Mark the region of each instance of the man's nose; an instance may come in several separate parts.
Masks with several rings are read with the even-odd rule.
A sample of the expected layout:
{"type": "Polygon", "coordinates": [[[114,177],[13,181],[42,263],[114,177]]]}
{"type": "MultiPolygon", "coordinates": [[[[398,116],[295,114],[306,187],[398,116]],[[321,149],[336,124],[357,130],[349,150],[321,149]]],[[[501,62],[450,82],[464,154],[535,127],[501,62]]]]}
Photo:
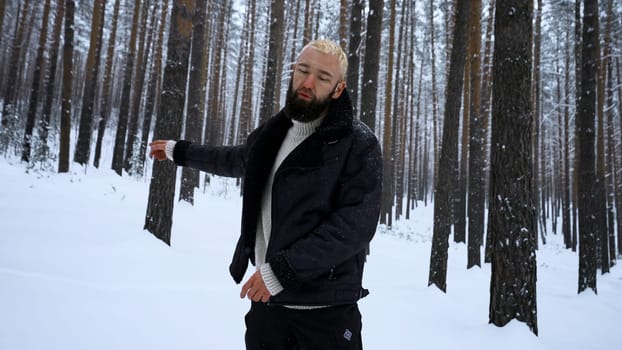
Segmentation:
{"type": "Polygon", "coordinates": [[[309,89],[314,89],[315,85],[315,78],[312,74],[308,74],[305,78],[302,83],[302,87],[309,89]]]}

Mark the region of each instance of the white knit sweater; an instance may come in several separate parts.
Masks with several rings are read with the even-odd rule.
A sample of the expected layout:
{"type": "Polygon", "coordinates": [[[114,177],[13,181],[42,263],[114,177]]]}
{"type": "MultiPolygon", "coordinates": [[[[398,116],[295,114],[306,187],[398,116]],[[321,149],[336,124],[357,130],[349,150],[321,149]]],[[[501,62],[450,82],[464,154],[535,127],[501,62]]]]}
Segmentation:
{"type": "Polygon", "coordinates": [[[319,118],[315,120],[307,123],[293,121],[293,125],[288,131],[277,154],[275,161],[273,165],[264,190],[261,203],[261,214],[258,220],[255,250],[256,265],[259,269],[263,279],[271,295],[275,295],[279,293],[284,289],[281,285],[271,269],[270,264],[265,262],[267,247],[270,237],[271,230],[272,186],[276,172],[286,157],[301,143],[308,137],[313,134],[322,122],[323,118],[319,118]]]}

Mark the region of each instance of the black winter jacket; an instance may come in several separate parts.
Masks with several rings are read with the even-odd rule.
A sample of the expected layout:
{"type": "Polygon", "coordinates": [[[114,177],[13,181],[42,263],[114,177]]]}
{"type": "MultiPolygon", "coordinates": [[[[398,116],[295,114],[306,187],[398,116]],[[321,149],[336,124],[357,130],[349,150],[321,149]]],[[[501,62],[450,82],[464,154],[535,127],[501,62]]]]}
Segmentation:
{"type": "MultiPolygon", "coordinates": [[[[286,157],[275,174],[272,191],[272,227],[266,258],[284,290],[270,299],[270,303],[297,305],[332,305],[353,303],[368,293],[361,285],[367,247],[375,232],[379,216],[382,179],[382,161],[379,143],[372,131],[362,123],[353,119],[352,104],[346,91],[339,98],[331,102],[327,115],[317,131],[306,139],[286,157]]],[[[229,271],[237,283],[242,282],[249,260],[254,264],[254,250],[258,218],[263,190],[280,146],[292,122],[283,110],[248,135],[246,145],[214,147],[196,145],[180,140],[174,148],[174,163],[222,176],[244,177],[241,233],[229,271]]]]}

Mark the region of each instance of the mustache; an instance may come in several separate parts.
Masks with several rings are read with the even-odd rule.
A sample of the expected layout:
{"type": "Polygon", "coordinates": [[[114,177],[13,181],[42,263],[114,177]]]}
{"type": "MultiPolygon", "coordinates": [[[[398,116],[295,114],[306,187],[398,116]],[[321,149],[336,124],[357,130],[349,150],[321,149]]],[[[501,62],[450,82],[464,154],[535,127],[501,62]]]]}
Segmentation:
{"type": "Polygon", "coordinates": [[[300,93],[303,93],[312,97],[313,98],[315,98],[316,97],[312,90],[304,87],[299,87],[295,92],[296,95],[300,93]]]}

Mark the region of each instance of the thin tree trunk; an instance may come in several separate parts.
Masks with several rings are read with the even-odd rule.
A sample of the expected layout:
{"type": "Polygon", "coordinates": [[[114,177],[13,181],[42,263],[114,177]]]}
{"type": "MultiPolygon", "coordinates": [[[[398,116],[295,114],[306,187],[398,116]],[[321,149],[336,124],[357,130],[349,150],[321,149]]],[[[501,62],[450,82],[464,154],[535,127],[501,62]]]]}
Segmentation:
{"type": "Polygon", "coordinates": [[[105,132],[107,121],[109,120],[112,108],[112,98],[113,76],[112,70],[116,43],[116,34],[118,22],[120,4],[120,0],[115,0],[113,12],[111,33],[109,38],[106,58],[105,67],[102,97],[101,98],[100,114],[94,160],[94,166],[99,169],[103,139],[105,132]]]}
{"type": "Polygon", "coordinates": [[[570,171],[570,137],[571,133],[570,126],[570,79],[571,56],[570,43],[570,32],[568,29],[567,36],[565,69],[565,75],[564,120],[562,128],[565,136],[562,142],[564,150],[563,160],[564,168],[562,172],[562,230],[564,238],[565,248],[570,249],[572,245],[571,232],[571,224],[572,216],[571,207],[572,189],[570,171]]]}
{"type": "Polygon", "coordinates": [[[73,61],[73,49],[74,31],[73,27],[74,23],[75,4],[73,0],[65,0],[65,28],[63,54],[63,75],[62,98],[60,137],[59,164],[59,173],[64,173],[69,171],[70,138],[72,103],[72,83],[73,61]]]}
{"type": "Polygon", "coordinates": [[[138,28],[141,0],[135,0],[134,5],[134,9],[130,39],[125,66],[122,95],[114,146],[112,164],[112,169],[120,176],[122,175],[128,125],[133,77],[134,61],[136,46],[136,39],[138,28]]]}
{"type": "Polygon", "coordinates": [[[40,31],[35,68],[32,86],[30,90],[30,100],[24,136],[22,144],[23,146],[21,160],[28,163],[30,160],[33,132],[35,125],[35,121],[37,110],[39,103],[39,93],[41,86],[41,73],[44,68],[45,60],[44,53],[47,40],[47,32],[50,8],[50,0],[45,0],[42,22],[41,31],[40,31]]]}
{"type": "Polygon", "coordinates": [[[29,2],[24,2],[22,7],[14,40],[11,46],[11,52],[9,64],[7,80],[5,82],[5,89],[3,95],[3,102],[2,119],[0,123],[0,151],[6,152],[10,142],[15,142],[15,131],[19,117],[17,107],[17,96],[18,90],[14,84],[18,81],[18,74],[20,70],[20,54],[23,49],[24,37],[26,29],[26,21],[29,16],[29,2]]]}
{"type": "MultiPolygon", "coordinates": [[[[217,10],[221,13],[218,17],[217,27],[215,31],[216,41],[212,51],[213,57],[213,70],[210,79],[211,84],[208,102],[208,109],[210,118],[208,143],[213,146],[221,144],[220,133],[223,128],[223,114],[219,109],[221,97],[223,69],[223,59],[224,61],[223,52],[225,46],[225,24],[226,2],[222,1],[218,6],[221,7],[217,10]]],[[[273,88],[276,88],[276,71],[274,71],[274,84],[273,88]]],[[[206,126],[206,133],[208,130],[206,126]]]]}
{"type": "Polygon", "coordinates": [[[260,111],[260,123],[264,122],[273,115],[274,111],[279,107],[279,103],[275,100],[277,85],[279,81],[279,77],[277,77],[277,71],[280,58],[282,56],[284,31],[284,0],[271,0],[270,21],[270,29],[266,78],[265,77],[264,84],[263,94],[260,111]]]}
{"type": "Polygon", "coordinates": [[[152,116],[157,113],[159,105],[157,102],[158,91],[160,90],[161,82],[162,62],[163,56],[164,34],[168,12],[169,0],[164,0],[160,12],[161,18],[157,36],[157,40],[155,44],[154,55],[147,91],[147,98],[145,104],[145,118],[143,122],[143,129],[142,134],[140,154],[138,159],[142,161],[142,165],[139,169],[139,174],[143,176],[146,150],[152,122],[152,116]]]}
{"type": "Polygon", "coordinates": [[[382,224],[386,224],[391,228],[393,217],[394,189],[393,185],[394,177],[394,161],[393,163],[394,156],[391,145],[393,137],[392,123],[395,121],[391,117],[392,94],[394,61],[395,29],[395,0],[391,0],[390,7],[390,32],[389,37],[387,77],[385,88],[385,99],[384,118],[383,141],[383,191],[380,222],[382,224]]]}
{"type": "MultiPolygon", "coordinates": [[[[48,138],[52,110],[52,106],[54,103],[54,96],[57,89],[55,85],[56,81],[56,74],[59,57],[59,53],[61,33],[63,27],[63,23],[65,12],[65,2],[60,0],[57,4],[57,8],[51,47],[49,74],[47,75],[45,104],[42,113],[41,121],[39,125],[39,132],[42,151],[45,155],[45,159],[49,153],[48,138]]],[[[62,90],[62,86],[61,88],[57,90],[62,90]]]]}
{"type": "Polygon", "coordinates": [[[460,1],[457,7],[455,28],[453,37],[451,59],[448,77],[441,153],[439,163],[439,172],[434,188],[434,224],[428,286],[434,284],[445,293],[446,289],[446,282],[448,251],[448,242],[452,221],[452,195],[457,177],[456,165],[458,160],[458,137],[457,133],[459,125],[461,95],[463,84],[470,5],[470,1],[460,1]]]}
{"type": "Polygon", "coordinates": [[[243,86],[242,100],[240,114],[240,123],[238,135],[238,143],[244,142],[253,125],[253,110],[252,106],[254,93],[253,86],[254,85],[253,72],[252,68],[255,62],[255,31],[254,31],[256,16],[255,17],[256,7],[256,0],[250,0],[248,6],[248,10],[250,14],[248,18],[247,28],[249,35],[246,45],[248,46],[248,58],[245,62],[246,69],[243,86]]]}
{"type": "Polygon", "coordinates": [[[378,74],[380,63],[380,47],[382,34],[383,0],[369,0],[369,7],[370,9],[368,14],[365,47],[366,47],[363,68],[363,74],[361,98],[361,121],[365,123],[369,128],[375,132],[377,131],[375,127],[376,121],[376,112],[378,81],[378,74]]]}
{"type": "Polygon", "coordinates": [[[439,143],[439,137],[438,133],[439,129],[439,107],[437,86],[436,65],[436,49],[435,44],[436,36],[436,32],[434,24],[434,1],[430,0],[430,9],[429,13],[430,25],[430,39],[431,61],[432,96],[432,151],[433,169],[432,174],[434,174],[431,180],[432,184],[436,182],[436,177],[438,173],[440,148],[439,143]]]}
{"type": "MultiPolygon", "coordinates": [[[[575,91],[575,101],[576,105],[575,120],[575,129],[578,128],[578,123],[580,111],[580,104],[582,93],[581,83],[582,69],[582,32],[581,9],[581,0],[575,0],[575,82],[576,86],[575,91]]],[[[579,182],[580,156],[580,145],[579,138],[575,136],[575,158],[573,182],[573,221],[572,244],[572,251],[576,253],[578,242],[579,201],[579,182]]],[[[575,131],[575,135],[578,136],[577,130],[575,131]]]]}
{"type": "Polygon", "coordinates": [[[358,105],[360,69],[360,54],[362,30],[363,2],[362,0],[353,0],[352,4],[350,28],[350,39],[348,45],[348,60],[349,62],[347,76],[347,85],[354,109],[355,116],[358,116],[358,105]]]}
{"type": "Polygon", "coordinates": [[[97,87],[103,32],[103,22],[104,21],[106,0],[97,0],[94,5],[89,48],[88,53],[85,71],[85,85],[83,97],[79,131],[77,142],[74,155],[74,161],[81,165],[85,165],[89,162],[94,116],[94,109],[97,87]]]}
{"type": "Polygon", "coordinates": [[[131,175],[135,172],[135,167],[139,161],[135,158],[134,146],[139,143],[139,133],[138,135],[140,116],[140,109],[144,87],[144,83],[146,71],[146,58],[145,53],[148,49],[146,42],[146,35],[149,27],[148,23],[150,5],[149,7],[149,1],[144,1],[141,13],[140,26],[141,30],[138,42],[137,55],[137,59],[135,68],[134,89],[131,95],[129,123],[128,125],[127,142],[125,148],[124,161],[123,166],[126,172],[131,175]]]}
{"type": "MultiPolygon", "coordinates": [[[[200,84],[204,81],[205,72],[200,70],[206,66],[205,62],[208,56],[205,53],[205,21],[207,5],[207,0],[196,0],[196,4],[193,21],[192,44],[190,56],[190,71],[188,93],[188,108],[186,120],[184,139],[195,143],[201,141],[201,124],[204,111],[199,108],[201,104],[200,100],[205,99],[205,85],[200,84]]],[[[198,170],[183,166],[180,190],[180,199],[192,204],[194,203],[194,189],[199,186],[199,174],[198,170]]]]}
{"type": "MultiPolygon", "coordinates": [[[[462,124],[461,132],[458,136],[460,140],[459,159],[456,182],[456,186],[454,186],[453,203],[453,208],[454,242],[459,243],[466,243],[466,199],[468,170],[468,162],[470,130],[469,125],[470,121],[471,65],[471,56],[467,47],[463,81],[462,124]]],[[[467,46],[470,47],[470,39],[467,33],[467,46]]],[[[470,33],[470,25],[468,29],[470,33]]]]}
{"type": "MultiPolygon", "coordinates": [[[[482,81],[482,102],[481,113],[485,120],[483,123],[486,127],[486,151],[488,156],[490,152],[489,135],[488,129],[491,123],[490,115],[492,110],[491,106],[492,88],[492,60],[494,48],[492,44],[492,36],[495,19],[496,0],[491,0],[489,7],[489,14],[487,28],[484,63],[482,81]]],[[[492,263],[492,236],[487,233],[485,243],[485,263],[492,263]]],[[[487,174],[485,187],[486,191],[485,197],[489,202],[489,177],[487,174]]],[[[487,155],[486,168],[488,174],[490,169],[490,163],[487,155]]],[[[489,226],[492,223],[488,222],[486,232],[490,232],[489,226]]]]}

